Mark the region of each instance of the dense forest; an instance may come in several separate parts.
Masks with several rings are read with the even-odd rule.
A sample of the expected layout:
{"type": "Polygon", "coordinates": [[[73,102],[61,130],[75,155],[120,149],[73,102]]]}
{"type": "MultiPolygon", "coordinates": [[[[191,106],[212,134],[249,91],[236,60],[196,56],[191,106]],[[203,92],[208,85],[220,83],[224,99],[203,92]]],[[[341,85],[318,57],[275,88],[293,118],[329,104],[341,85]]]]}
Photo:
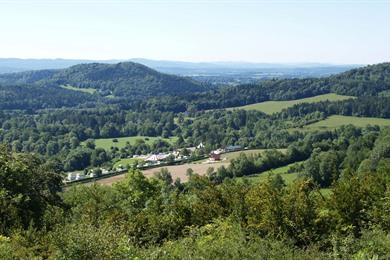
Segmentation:
{"type": "Polygon", "coordinates": [[[248,259],[386,259],[390,258],[389,217],[390,128],[373,125],[358,127],[349,124],[331,129],[309,131],[303,127],[335,115],[390,119],[390,98],[386,94],[390,89],[390,63],[368,66],[324,78],[272,79],[245,85],[231,86],[199,83],[191,79],[162,74],[137,63],[101,64],[80,64],[67,69],[26,72],[0,75],[0,221],[0,259],[48,258],[53,259],[248,259]],[[246,149],[268,149],[261,153],[248,155],[243,153],[218,169],[210,168],[205,176],[188,169],[186,182],[173,178],[168,169],[161,169],[153,178],[147,178],[135,166],[130,169],[125,179],[110,186],[94,184],[65,187],[63,181],[66,171],[112,168],[119,159],[192,147],[204,144],[200,152],[204,155],[218,148],[237,145],[246,149]],[[326,93],[350,95],[351,99],[298,104],[271,115],[255,110],[245,110],[233,107],[271,100],[292,100],[326,93]],[[157,138],[151,143],[141,139],[120,148],[113,146],[105,149],[96,146],[96,140],[139,136],[157,138]],[[253,176],[286,165],[298,177],[289,184],[278,174],[271,174],[262,182],[250,181],[253,176]],[[174,137],[174,143],[163,140],[174,137]]]}
{"type": "Polygon", "coordinates": [[[12,74],[6,74],[0,75],[0,83],[7,84],[32,84],[37,86],[46,87],[68,85],[80,88],[92,88],[98,90],[103,96],[112,95],[119,97],[124,96],[153,96],[172,95],[202,91],[206,90],[200,84],[190,79],[160,73],[145,66],[137,63],[126,62],[115,64],[102,64],[96,63],[76,65],[66,69],[24,72],[12,74]]]}

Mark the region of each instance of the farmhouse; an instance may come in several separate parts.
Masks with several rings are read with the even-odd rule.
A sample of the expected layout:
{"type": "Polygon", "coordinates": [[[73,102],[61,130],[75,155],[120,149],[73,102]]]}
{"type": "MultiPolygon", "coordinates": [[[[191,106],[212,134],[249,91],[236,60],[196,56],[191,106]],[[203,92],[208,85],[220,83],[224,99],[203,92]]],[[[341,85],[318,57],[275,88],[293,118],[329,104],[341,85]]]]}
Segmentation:
{"type": "Polygon", "coordinates": [[[231,152],[238,151],[242,150],[242,146],[238,145],[232,145],[225,147],[225,152],[231,152]]]}
{"type": "Polygon", "coordinates": [[[170,154],[158,153],[160,154],[153,154],[146,158],[145,161],[154,162],[162,161],[163,160],[169,157],[170,154]]]}
{"type": "Polygon", "coordinates": [[[221,152],[217,150],[216,151],[212,151],[209,155],[209,159],[212,161],[220,161],[221,159],[221,152]]]}

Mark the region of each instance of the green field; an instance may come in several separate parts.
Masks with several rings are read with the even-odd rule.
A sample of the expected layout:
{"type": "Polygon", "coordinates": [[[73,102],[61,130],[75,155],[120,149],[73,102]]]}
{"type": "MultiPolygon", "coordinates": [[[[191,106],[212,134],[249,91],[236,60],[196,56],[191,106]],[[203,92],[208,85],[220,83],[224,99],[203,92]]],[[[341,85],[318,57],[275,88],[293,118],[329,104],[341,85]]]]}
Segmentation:
{"type": "Polygon", "coordinates": [[[344,116],[336,115],[334,115],[315,123],[307,125],[303,127],[303,130],[308,130],[312,131],[317,130],[325,130],[330,129],[328,130],[334,129],[343,125],[347,125],[350,124],[354,125],[358,127],[364,127],[368,125],[390,126],[390,119],[366,117],[344,116]]]}
{"type": "Polygon", "coordinates": [[[298,174],[299,173],[287,173],[288,169],[293,165],[296,163],[292,163],[292,164],[277,168],[257,174],[243,177],[249,180],[252,182],[256,183],[264,181],[270,176],[278,174],[280,174],[286,183],[286,184],[290,184],[291,183],[297,178],[298,174]]]}
{"type": "MultiPolygon", "coordinates": [[[[289,173],[287,172],[290,167],[296,163],[293,163],[288,165],[270,170],[262,173],[243,177],[242,178],[246,179],[253,183],[257,183],[266,181],[269,176],[272,176],[278,174],[281,176],[287,185],[291,184],[297,179],[298,175],[298,173],[289,173]]],[[[329,188],[323,188],[319,190],[321,194],[326,197],[331,195],[333,189],[329,188]]],[[[298,162],[297,163],[301,164],[304,162],[298,162]]]]}
{"type": "Polygon", "coordinates": [[[94,94],[96,91],[96,89],[90,88],[79,88],[68,85],[62,85],[61,87],[65,89],[76,91],[92,94],[94,94]]]}
{"type": "Polygon", "coordinates": [[[133,164],[137,161],[143,161],[142,159],[134,158],[124,158],[126,159],[122,159],[114,163],[113,168],[116,168],[120,165],[125,166],[129,164],[133,164]]]}
{"type": "Polygon", "coordinates": [[[312,103],[329,100],[330,101],[336,101],[355,98],[351,96],[345,96],[332,93],[328,93],[330,94],[325,94],[312,97],[294,100],[282,101],[268,101],[249,105],[238,107],[233,108],[229,108],[229,110],[236,109],[252,110],[256,110],[261,111],[265,113],[270,114],[276,113],[300,103],[312,103]]]}
{"type": "Polygon", "coordinates": [[[102,148],[106,150],[108,150],[112,147],[122,148],[125,147],[127,142],[128,142],[132,145],[136,143],[137,140],[142,140],[146,143],[150,145],[151,144],[155,141],[159,139],[172,143],[176,141],[177,137],[166,138],[158,137],[137,136],[131,136],[133,137],[128,137],[116,138],[118,142],[113,142],[113,138],[99,139],[95,139],[95,144],[97,148],[102,148]]]}
{"type": "MultiPolygon", "coordinates": [[[[233,152],[225,153],[221,155],[221,157],[222,161],[226,161],[230,162],[231,160],[236,158],[239,157],[240,154],[243,153],[247,155],[262,153],[268,150],[272,150],[270,149],[252,149],[250,150],[244,150],[233,152]]],[[[210,159],[205,159],[195,162],[196,163],[202,163],[209,160],[210,159]]],[[[288,150],[286,149],[275,149],[284,153],[288,150]]]]}
{"type": "MultiPolygon", "coordinates": [[[[252,150],[246,150],[233,152],[222,154],[221,158],[224,160],[224,159],[230,161],[233,159],[237,158],[242,153],[246,154],[247,155],[262,153],[270,149],[254,149],[252,150]]],[[[286,149],[275,149],[284,153],[285,151],[286,153],[286,149]]]]}

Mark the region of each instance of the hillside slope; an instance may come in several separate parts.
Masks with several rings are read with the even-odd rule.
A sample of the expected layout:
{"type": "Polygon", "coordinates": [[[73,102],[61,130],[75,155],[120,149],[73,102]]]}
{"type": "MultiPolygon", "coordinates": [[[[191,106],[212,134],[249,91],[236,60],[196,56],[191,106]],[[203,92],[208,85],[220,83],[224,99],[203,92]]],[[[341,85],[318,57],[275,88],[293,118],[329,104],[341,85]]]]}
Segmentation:
{"type": "Polygon", "coordinates": [[[66,69],[54,70],[44,70],[16,73],[0,75],[0,84],[15,85],[34,84],[42,87],[66,85],[69,85],[81,88],[94,88],[104,95],[112,94],[119,97],[126,96],[155,96],[172,95],[197,92],[206,90],[200,84],[192,80],[186,78],[170,75],[160,73],[143,65],[131,62],[125,62],[116,64],[106,64],[96,63],[76,65],[66,69]]]}
{"type": "Polygon", "coordinates": [[[268,101],[277,101],[296,100],[331,93],[342,95],[359,97],[366,96],[378,96],[390,90],[390,63],[382,63],[348,71],[337,75],[321,78],[287,79],[275,79],[263,81],[256,84],[250,84],[235,86],[230,86],[222,87],[215,91],[196,96],[192,95],[186,98],[187,102],[192,102],[197,110],[225,108],[241,106],[268,101]]]}
{"type": "Polygon", "coordinates": [[[390,89],[390,63],[388,62],[386,63],[377,64],[355,69],[353,69],[337,75],[330,77],[331,91],[339,94],[343,94],[357,96],[363,96],[368,95],[373,96],[390,89]]]}
{"type": "MultiPolygon", "coordinates": [[[[128,109],[132,109],[136,107],[151,107],[165,111],[178,111],[182,112],[190,109],[194,111],[242,106],[267,101],[296,100],[331,93],[357,97],[372,96],[378,96],[390,90],[390,63],[384,63],[351,70],[337,75],[321,78],[287,79],[276,79],[262,81],[256,84],[251,84],[235,86],[226,86],[210,89],[197,82],[187,78],[163,74],[140,64],[129,62],[114,64],[104,64],[96,63],[76,65],[66,69],[34,71],[0,75],[0,85],[7,86],[7,90],[0,91],[0,99],[7,101],[9,107],[21,109],[25,108],[23,100],[27,101],[26,106],[39,108],[43,107],[35,98],[37,92],[42,100],[52,100],[47,107],[55,108],[64,102],[56,100],[63,98],[58,94],[54,94],[52,87],[58,91],[58,87],[66,85],[68,92],[61,92],[69,97],[80,95],[79,89],[84,89],[86,93],[78,98],[77,106],[88,102],[88,107],[99,102],[110,104],[120,104],[128,109]],[[26,100],[24,93],[32,89],[36,92],[29,93],[30,98],[26,100]],[[17,90],[18,86],[26,87],[23,91],[17,90]],[[11,105],[14,101],[18,105],[11,105]]],[[[73,106],[73,102],[66,102],[67,106],[73,106]]]]}

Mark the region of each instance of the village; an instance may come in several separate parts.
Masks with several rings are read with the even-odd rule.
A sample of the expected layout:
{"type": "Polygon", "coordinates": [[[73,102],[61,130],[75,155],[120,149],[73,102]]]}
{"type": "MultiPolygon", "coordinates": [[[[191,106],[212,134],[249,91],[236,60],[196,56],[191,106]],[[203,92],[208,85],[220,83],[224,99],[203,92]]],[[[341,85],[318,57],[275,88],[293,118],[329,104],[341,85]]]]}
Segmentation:
{"type": "Polygon", "coordinates": [[[110,169],[102,167],[93,169],[87,169],[83,171],[70,172],[66,173],[65,183],[86,182],[92,181],[96,179],[106,178],[127,172],[130,168],[134,168],[144,170],[164,166],[183,164],[201,160],[203,164],[211,164],[220,162],[224,159],[220,156],[225,153],[235,152],[246,149],[239,145],[231,145],[213,150],[209,154],[199,153],[205,146],[201,142],[198,146],[179,149],[166,153],[162,153],[142,155],[135,155],[131,158],[135,159],[133,164],[124,165],[120,164],[110,169]]]}

